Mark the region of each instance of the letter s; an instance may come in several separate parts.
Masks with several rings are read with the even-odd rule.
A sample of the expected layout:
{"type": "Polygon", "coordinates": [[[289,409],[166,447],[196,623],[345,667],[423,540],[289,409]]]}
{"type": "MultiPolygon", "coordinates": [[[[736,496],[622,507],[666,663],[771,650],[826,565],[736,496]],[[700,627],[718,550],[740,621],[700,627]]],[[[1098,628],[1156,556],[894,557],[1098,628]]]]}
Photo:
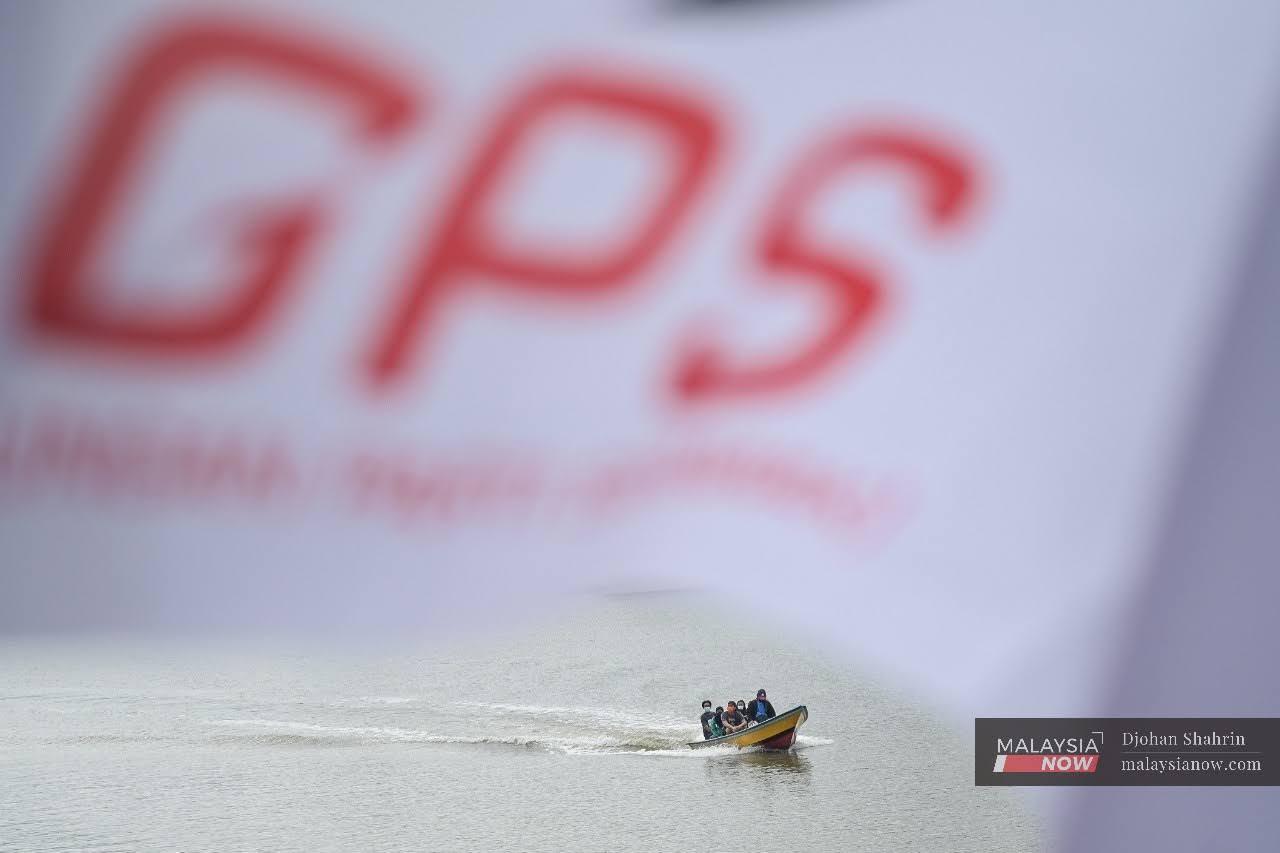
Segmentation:
{"type": "MultiPolygon", "coordinates": [[[[849,252],[838,254],[807,240],[800,226],[814,196],[833,174],[860,165],[906,170],[923,185],[919,203],[930,230],[942,230],[960,223],[972,206],[975,180],[967,159],[931,137],[899,131],[875,130],[845,134],[823,145],[803,160],[785,182],[767,217],[758,248],[758,261],[768,273],[806,273],[808,283],[824,290],[829,306],[827,323],[814,337],[779,359],[763,363],[734,365],[722,348],[709,341],[698,342],[682,354],[672,383],[679,399],[687,402],[770,394],[797,387],[828,370],[857,343],[883,308],[887,287],[873,265],[849,252]]],[[[796,279],[777,279],[791,285],[796,279]]]]}

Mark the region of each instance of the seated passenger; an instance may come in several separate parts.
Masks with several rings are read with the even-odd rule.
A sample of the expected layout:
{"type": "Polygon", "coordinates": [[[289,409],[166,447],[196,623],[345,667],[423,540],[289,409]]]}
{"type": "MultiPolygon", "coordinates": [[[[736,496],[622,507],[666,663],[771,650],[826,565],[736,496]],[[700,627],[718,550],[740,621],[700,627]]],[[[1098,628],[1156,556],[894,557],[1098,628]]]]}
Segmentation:
{"type": "Polygon", "coordinates": [[[722,716],[724,712],[723,707],[717,706],[715,713],[710,721],[713,737],[722,737],[725,733],[722,722],[722,716]]]}
{"type": "Polygon", "coordinates": [[[716,715],[712,708],[712,704],[710,700],[704,700],[701,704],[702,709],[702,713],[700,718],[704,739],[710,739],[713,735],[713,730],[711,724],[716,715]]]}
{"type": "Polygon", "coordinates": [[[757,723],[761,723],[765,720],[776,716],[776,712],[766,696],[766,692],[763,688],[758,690],[756,699],[749,703],[746,710],[746,716],[751,720],[757,723]]]}
{"type": "Polygon", "coordinates": [[[745,717],[750,725],[751,721],[746,712],[746,704],[744,700],[738,699],[734,703],[738,712],[745,717]]]}
{"type": "Polygon", "coordinates": [[[747,718],[739,712],[734,702],[730,699],[728,706],[721,719],[726,734],[733,734],[741,731],[747,728],[747,718]]]}

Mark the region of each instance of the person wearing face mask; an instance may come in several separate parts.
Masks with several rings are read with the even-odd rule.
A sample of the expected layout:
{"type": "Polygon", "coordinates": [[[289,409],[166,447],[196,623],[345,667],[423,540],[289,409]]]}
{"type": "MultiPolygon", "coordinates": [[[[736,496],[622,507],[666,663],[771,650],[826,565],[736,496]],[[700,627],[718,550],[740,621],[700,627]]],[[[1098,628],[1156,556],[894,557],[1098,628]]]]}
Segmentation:
{"type": "Polygon", "coordinates": [[[766,691],[762,688],[757,691],[756,699],[749,703],[746,710],[746,715],[749,720],[758,724],[777,715],[772,704],[768,701],[766,691]]]}
{"type": "Polygon", "coordinates": [[[712,723],[716,716],[716,712],[712,710],[712,704],[710,700],[703,700],[701,704],[702,709],[702,713],[700,718],[704,739],[709,739],[715,736],[713,732],[712,723]]]}
{"type": "Polygon", "coordinates": [[[750,723],[751,721],[746,712],[746,704],[744,700],[740,699],[735,700],[734,704],[739,714],[740,714],[750,723]]]}

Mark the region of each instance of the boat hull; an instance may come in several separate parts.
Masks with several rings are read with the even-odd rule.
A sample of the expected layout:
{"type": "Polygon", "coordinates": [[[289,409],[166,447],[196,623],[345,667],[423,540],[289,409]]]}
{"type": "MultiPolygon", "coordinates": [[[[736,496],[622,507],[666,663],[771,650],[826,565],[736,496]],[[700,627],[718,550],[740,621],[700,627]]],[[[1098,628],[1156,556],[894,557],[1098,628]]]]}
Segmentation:
{"type": "Polygon", "coordinates": [[[795,744],[799,728],[808,718],[807,708],[802,705],[740,732],[688,744],[690,748],[698,749],[713,746],[733,745],[740,749],[755,748],[770,750],[788,750],[795,744]]]}

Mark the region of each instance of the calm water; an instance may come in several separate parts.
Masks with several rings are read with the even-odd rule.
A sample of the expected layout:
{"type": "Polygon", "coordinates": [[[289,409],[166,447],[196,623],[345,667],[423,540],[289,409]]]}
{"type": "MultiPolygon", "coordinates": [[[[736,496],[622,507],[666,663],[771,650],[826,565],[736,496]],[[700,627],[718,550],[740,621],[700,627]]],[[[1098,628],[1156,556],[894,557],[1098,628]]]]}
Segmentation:
{"type": "Polygon", "coordinates": [[[226,643],[9,640],[0,645],[0,849],[20,851],[563,851],[1019,851],[1036,850],[1039,830],[1010,791],[973,788],[970,744],[901,699],[806,649],[766,636],[769,632],[711,610],[701,598],[665,597],[601,598],[568,619],[514,636],[459,646],[300,653],[279,647],[233,648],[226,643]],[[812,712],[796,750],[788,755],[685,748],[698,736],[699,700],[749,697],[763,685],[779,711],[804,702],[812,712]]]}

